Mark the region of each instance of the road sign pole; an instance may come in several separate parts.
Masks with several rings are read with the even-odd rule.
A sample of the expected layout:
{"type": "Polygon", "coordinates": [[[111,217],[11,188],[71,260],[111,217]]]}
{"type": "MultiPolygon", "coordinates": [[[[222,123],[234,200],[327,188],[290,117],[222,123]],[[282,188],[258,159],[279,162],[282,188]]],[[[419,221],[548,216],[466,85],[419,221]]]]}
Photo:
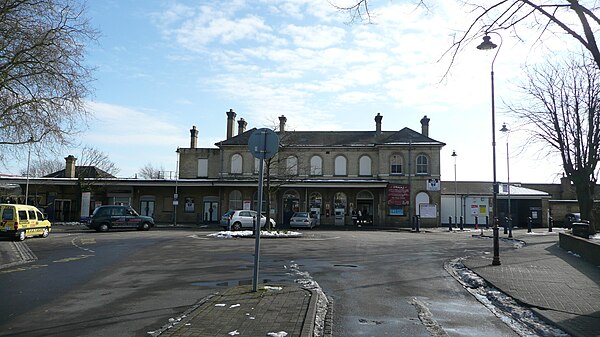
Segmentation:
{"type": "Polygon", "coordinates": [[[279,139],[276,133],[269,129],[263,128],[255,131],[251,134],[248,143],[248,148],[254,157],[260,160],[258,183],[258,197],[257,222],[255,230],[255,247],[254,264],[253,287],[253,292],[257,291],[259,269],[260,243],[260,235],[262,212],[263,199],[264,161],[273,157],[278,151],[279,143],[279,139]]]}
{"type": "Polygon", "coordinates": [[[259,166],[258,197],[258,203],[257,218],[255,232],[255,248],[254,263],[253,286],[253,292],[257,291],[258,278],[259,272],[259,266],[260,244],[260,239],[262,210],[263,190],[263,180],[264,160],[261,159],[259,166]]]}

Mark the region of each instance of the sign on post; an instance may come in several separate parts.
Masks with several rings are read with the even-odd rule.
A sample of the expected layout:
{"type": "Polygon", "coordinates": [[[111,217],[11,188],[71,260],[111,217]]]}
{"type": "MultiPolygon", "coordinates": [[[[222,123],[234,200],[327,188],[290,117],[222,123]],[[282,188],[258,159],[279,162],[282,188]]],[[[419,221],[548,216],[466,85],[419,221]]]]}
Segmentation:
{"type": "Polygon", "coordinates": [[[258,218],[255,227],[255,245],[254,264],[253,287],[253,291],[256,293],[257,289],[259,266],[260,242],[260,227],[263,196],[263,177],[264,161],[273,157],[277,153],[279,146],[279,138],[274,131],[266,128],[262,128],[254,131],[250,136],[248,143],[248,148],[252,155],[259,160],[258,197],[258,210],[257,208],[258,218]]]}

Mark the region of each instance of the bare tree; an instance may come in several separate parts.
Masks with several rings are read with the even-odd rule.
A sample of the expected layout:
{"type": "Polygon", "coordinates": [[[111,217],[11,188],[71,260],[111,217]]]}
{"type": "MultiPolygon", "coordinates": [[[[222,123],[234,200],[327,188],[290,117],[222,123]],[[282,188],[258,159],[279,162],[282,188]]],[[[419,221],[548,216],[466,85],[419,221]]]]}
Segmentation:
{"type": "Polygon", "coordinates": [[[84,9],[80,1],[70,0],[2,0],[0,4],[0,161],[5,161],[10,154],[16,155],[23,147],[14,145],[28,144],[31,137],[38,148],[54,149],[71,143],[71,135],[77,132],[86,123],[89,116],[84,106],[84,99],[88,95],[91,81],[91,68],[83,62],[86,42],[95,40],[97,32],[92,29],[83,15],[84,9]]]}
{"type": "Polygon", "coordinates": [[[115,163],[110,160],[107,154],[93,147],[85,146],[81,151],[79,162],[79,166],[95,167],[113,176],[117,174],[121,170],[116,167],[115,163]]]}
{"type": "Polygon", "coordinates": [[[593,231],[595,223],[593,208],[595,187],[598,180],[598,163],[600,159],[600,70],[593,66],[594,61],[582,56],[583,61],[572,58],[560,64],[549,63],[531,69],[527,72],[528,80],[520,87],[529,99],[523,100],[521,105],[510,106],[511,111],[528,125],[531,132],[530,140],[550,146],[552,152],[560,154],[565,175],[572,181],[575,188],[582,218],[590,220],[593,231]]]}
{"type": "Polygon", "coordinates": [[[32,177],[42,177],[61,170],[64,169],[65,165],[64,161],[57,158],[51,159],[42,158],[38,157],[37,159],[32,160],[28,172],[26,168],[21,169],[20,174],[25,177],[28,173],[31,178],[32,177]]]}
{"type": "MultiPolygon", "coordinates": [[[[591,54],[596,66],[600,68],[600,51],[594,33],[600,23],[600,19],[596,14],[596,1],[562,0],[556,0],[552,3],[548,1],[534,0],[506,0],[489,2],[472,0],[466,1],[456,0],[464,4],[466,10],[476,15],[474,20],[467,25],[463,32],[457,35],[453,43],[447,52],[451,60],[451,66],[460,51],[470,42],[490,32],[508,30],[519,39],[522,30],[537,31],[539,43],[544,34],[566,34],[574,39],[591,54]],[[572,20],[575,13],[576,20],[572,20]]],[[[373,16],[369,0],[356,0],[344,6],[336,5],[335,1],[330,0],[336,8],[348,12],[352,21],[359,19],[371,22],[373,16]]],[[[427,7],[427,3],[435,3],[435,0],[414,0],[415,5],[427,7]]]]}
{"type": "Polygon", "coordinates": [[[140,168],[139,172],[138,173],[141,178],[146,179],[159,179],[165,176],[161,173],[165,171],[165,170],[163,166],[158,167],[154,167],[151,163],[147,163],[144,167],[140,168]]]}

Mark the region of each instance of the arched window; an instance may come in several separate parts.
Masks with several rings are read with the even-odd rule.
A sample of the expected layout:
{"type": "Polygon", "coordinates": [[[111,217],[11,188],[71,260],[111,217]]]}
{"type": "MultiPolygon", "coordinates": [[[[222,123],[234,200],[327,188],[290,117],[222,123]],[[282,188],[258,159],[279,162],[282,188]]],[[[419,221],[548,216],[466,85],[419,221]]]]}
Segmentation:
{"type": "Polygon", "coordinates": [[[345,193],[341,192],[337,192],[334,196],[334,208],[337,209],[346,209],[347,205],[347,198],[345,193]]]}
{"type": "Polygon", "coordinates": [[[429,173],[428,160],[427,156],[423,155],[418,155],[416,159],[416,174],[427,174],[429,173]]]}
{"type": "Polygon", "coordinates": [[[362,176],[371,176],[372,174],[372,168],[371,159],[369,156],[365,155],[359,158],[359,175],[362,176]]]}
{"type": "Polygon", "coordinates": [[[233,174],[242,174],[242,169],[243,159],[241,155],[239,154],[233,154],[231,158],[231,169],[230,173],[233,174]]]}
{"type": "Polygon", "coordinates": [[[337,176],[346,176],[347,174],[347,160],[344,156],[338,155],[340,156],[335,157],[334,166],[334,175],[337,176]]]}
{"type": "Polygon", "coordinates": [[[238,190],[234,190],[230,192],[229,199],[229,209],[234,210],[241,210],[243,207],[242,193],[238,190]]]}
{"type": "Polygon", "coordinates": [[[397,154],[395,154],[390,157],[390,174],[394,175],[398,175],[403,174],[403,160],[401,156],[397,154]]]}
{"type": "Polygon", "coordinates": [[[316,155],[310,158],[310,175],[313,176],[319,176],[323,175],[322,170],[322,157],[316,155]]]}
{"type": "Polygon", "coordinates": [[[298,174],[298,161],[297,157],[293,156],[288,156],[286,159],[286,174],[289,175],[294,175],[294,176],[298,174]]]}

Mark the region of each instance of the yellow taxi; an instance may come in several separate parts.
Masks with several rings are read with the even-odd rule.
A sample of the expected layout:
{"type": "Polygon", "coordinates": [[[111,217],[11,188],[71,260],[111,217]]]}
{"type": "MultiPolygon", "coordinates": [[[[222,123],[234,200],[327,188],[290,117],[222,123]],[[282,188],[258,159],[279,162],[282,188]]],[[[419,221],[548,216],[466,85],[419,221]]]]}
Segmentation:
{"type": "Polygon", "coordinates": [[[21,241],[28,237],[39,236],[46,238],[49,234],[51,230],[51,224],[45,215],[35,207],[30,205],[16,204],[0,204],[0,237],[9,237],[21,241]]]}

